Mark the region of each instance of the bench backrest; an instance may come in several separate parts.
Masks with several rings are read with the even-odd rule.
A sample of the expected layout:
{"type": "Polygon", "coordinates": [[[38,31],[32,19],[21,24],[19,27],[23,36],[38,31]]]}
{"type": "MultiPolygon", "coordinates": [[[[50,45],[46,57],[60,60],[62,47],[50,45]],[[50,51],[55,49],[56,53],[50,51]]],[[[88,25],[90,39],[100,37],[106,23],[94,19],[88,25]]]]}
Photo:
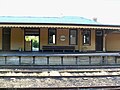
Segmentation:
{"type": "Polygon", "coordinates": [[[75,46],[43,46],[42,49],[45,50],[74,50],[75,48],[75,46]]]}

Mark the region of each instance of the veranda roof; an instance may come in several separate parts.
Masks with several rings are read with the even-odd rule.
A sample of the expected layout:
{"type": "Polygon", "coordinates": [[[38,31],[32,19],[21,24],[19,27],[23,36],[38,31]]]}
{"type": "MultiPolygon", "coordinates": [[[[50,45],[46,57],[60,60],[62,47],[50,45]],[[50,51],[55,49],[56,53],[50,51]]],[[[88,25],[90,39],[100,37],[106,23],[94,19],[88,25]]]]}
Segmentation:
{"type": "Polygon", "coordinates": [[[113,29],[117,30],[115,29],[119,30],[120,28],[120,26],[116,25],[104,25],[99,23],[92,20],[81,17],[73,16],[55,17],[23,17],[7,16],[0,16],[0,27],[19,27],[23,28],[21,27],[26,28],[82,28],[97,29],[113,29]]]}
{"type": "Polygon", "coordinates": [[[26,16],[22,17],[8,16],[0,16],[0,22],[7,23],[50,23],[54,24],[58,23],[65,24],[97,24],[99,23],[92,20],[81,17],[75,16],[70,16],[56,17],[24,17],[26,16]]]}

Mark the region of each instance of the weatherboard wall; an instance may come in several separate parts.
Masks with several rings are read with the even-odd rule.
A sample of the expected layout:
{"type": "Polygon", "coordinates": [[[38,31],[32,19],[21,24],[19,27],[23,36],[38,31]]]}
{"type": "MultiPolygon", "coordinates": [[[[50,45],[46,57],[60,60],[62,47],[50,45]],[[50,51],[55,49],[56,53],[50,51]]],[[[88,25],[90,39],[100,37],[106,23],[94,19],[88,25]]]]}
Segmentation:
{"type": "Polygon", "coordinates": [[[106,40],[106,50],[109,51],[120,51],[120,33],[109,33],[108,35],[107,33],[106,40]]]}
{"type": "Polygon", "coordinates": [[[56,41],[57,45],[69,45],[69,30],[67,29],[57,29],[57,43],[56,41]],[[65,41],[62,41],[60,40],[61,36],[65,36],[65,41]]]}
{"type": "Polygon", "coordinates": [[[0,28],[0,50],[2,50],[2,28],[0,28]]]}
{"type": "Polygon", "coordinates": [[[19,50],[20,48],[23,49],[24,47],[24,30],[23,30],[20,28],[12,28],[11,31],[11,50],[19,50]]]}
{"type": "Polygon", "coordinates": [[[48,28],[40,28],[40,49],[42,49],[42,46],[47,45],[48,45],[48,28]]]}
{"type": "MultiPolygon", "coordinates": [[[[21,48],[23,51],[24,49],[24,30],[20,28],[11,28],[11,40],[10,38],[11,42],[11,46],[10,44],[11,48],[9,49],[14,50],[19,50],[21,48]]],[[[79,29],[77,29],[78,34],[77,39],[77,45],[74,45],[76,50],[81,50],[79,51],[83,50],[83,46],[84,48],[85,46],[87,51],[92,50],[94,51],[95,49],[95,30],[91,30],[91,44],[89,45],[83,45],[82,42],[83,42],[82,39],[83,38],[82,35],[82,31],[79,29]]],[[[69,29],[59,29],[61,28],[55,30],[57,30],[56,37],[57,35],[56,39],[56,43],[55,46],[68,46],[70,45],[69,40],[69,29]],[[65,37],[65,41],[61,41],[60,39],[63,34],[65,37]]],[[[42,51],[42,46],[48,45],[52,46],[50,45],[54,46],[52,44],[48,44],[48,28],[40,28],[40,48],[42,51]]],[[[2,51],[2,28],[0,28],[0,48],[2,51]]]]}
{"type": "MultiPolygon", "coordinates": [[[[19,50],[21,47],[23,51],[24,49],[24,29],[18,28],[11,28],[11,40],[10,38],[11,42],[10,44],[11,48],[9,49],[14,50],[19,50]]],[[[105,45],[106,51],[120,51],[120,33],[110,33],[106,35],[105,41],[105,45]]],[[[95,51],[95,46],[96,48],[95,43],[96,42],[95,35],[95,30],[92,30],[91,28],[91,44],[89,45],[83,45],[82,40],[83,36],[82,35],[82,31],[80,29],[76,29],[78,30],[78,38],[77,43],[78,41],[77,45],[74,45],[76,50],[81,50],[79,51],[83,50],[83,47],[86,47],[86,51],[95,51]]],[[[57,30],[56,36],[57,34],[56,42],[55,46],[65,46],[70,45],[69,42],[69,29],[63,29],[59,28],[55,30],[57,30]],[[64,35],[65,37],[65,41],[61,41],[60,39],[61,35],[64,35]]],[[[42,46],[46,45],[50,45],[52,44],[48,44],[48,28],[40,28],[40,49],[42,49],[42,46]]],[[[0,28],[0,50],[2,50],[2,28],[0,28]]]]}
{"type": "Polygon", "coordinates": [[[56,35],[56,44],[48,44],[48,28],[40,28],[40,49],[42,49],[42,46],[47,46],[45,45],[52,46],[64,46],[69,45],[69,29],[55,29],[57,30],[56,35]],[[65,41],[61,41],[60,39],[61,35],[64,35],[65,37],[65,41]]]}

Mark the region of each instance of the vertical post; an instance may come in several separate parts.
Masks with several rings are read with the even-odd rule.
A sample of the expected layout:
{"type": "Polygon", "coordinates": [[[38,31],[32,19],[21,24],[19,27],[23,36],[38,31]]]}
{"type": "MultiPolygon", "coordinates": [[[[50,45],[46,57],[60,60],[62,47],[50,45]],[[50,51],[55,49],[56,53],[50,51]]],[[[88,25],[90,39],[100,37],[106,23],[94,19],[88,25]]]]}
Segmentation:
{"type": "Polygon", "coordinates": [[[5,66],[7,63],[7,56],[5,56],[5,66]]]}
{"type": "Polygon", "coordinates": [[[61,65],[63,65],[63,56],[61,56],[61,65]]]}
{"type": "Polygon", "coordinates": [[[105,64],[105,58],[106,57],[102,56],[102,64],[105,64]]]}
{"type": "Polygon", "coordinates": [[[108,64],[108,56],[106,56],[105,61],[106,64],[108,64]]]}
{"type": "Polygon", "coordinates": [[[47,65],[49,65],[49,56],[47,56],[47,65]]]}
{"type": "Polygon", "coordinates": [[[19,56],[19,65],[21,65],[21,56],[19,56]]]}
{"type": "Polygon", "coordinates": [[[115,64],[117,64],[117,57],[115,55],[115,64]]]}
{"type": "Polygon", "coordinates": [[[107,35],[104,30],[103,39],[103,50],[105,53],[106,49],[106,37],[107,35]]]}
{"type": "Polygon", "coordinates": [[[91,56],[89,56],[89,63],[91,66],[91,56]]]}
{"type": "Polygon", "coordinates": [[[76,59],[76,65],[78,65],[78,61],[77,60],[78,60],[78,56],[75,57],[76,59]]]}
{"type": "Polygon", "coordinates": [[[33,66],[35,63],[35,56],[33,56],[33,66]]]}
{"type": "Polygon", "coordinates": [[[104,64],[104,56],[101,56],[101,65],[104,64]]]}

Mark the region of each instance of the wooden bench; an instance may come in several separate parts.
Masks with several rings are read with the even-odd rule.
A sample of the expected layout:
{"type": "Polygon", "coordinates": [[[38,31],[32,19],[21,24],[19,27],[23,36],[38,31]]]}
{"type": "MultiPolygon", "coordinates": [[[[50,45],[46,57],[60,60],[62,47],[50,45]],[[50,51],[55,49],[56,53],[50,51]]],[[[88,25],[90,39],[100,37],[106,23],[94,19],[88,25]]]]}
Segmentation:
{"type": "Polygon", "coordinates": [[[42,46],[43,51],[64,51],[62,52],[67,51],[74,51],[75,50],[75,46],[42,46]]]}

